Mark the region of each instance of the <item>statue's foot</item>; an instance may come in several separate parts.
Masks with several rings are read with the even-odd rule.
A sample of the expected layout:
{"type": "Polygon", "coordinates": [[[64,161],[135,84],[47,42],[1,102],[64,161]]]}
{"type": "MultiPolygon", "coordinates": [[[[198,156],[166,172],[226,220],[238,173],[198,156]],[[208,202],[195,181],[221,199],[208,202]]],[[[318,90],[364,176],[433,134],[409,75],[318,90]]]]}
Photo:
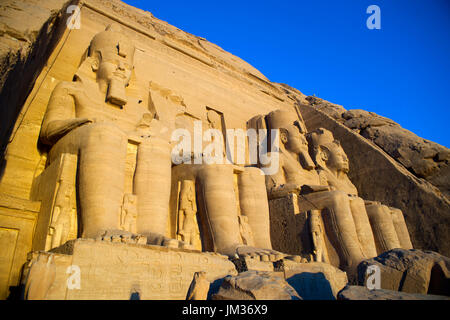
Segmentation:
{"type": "Polygon", "coordinates": [[[193,246],[187,243],[180,240],[169,238],[160,234],[152,233],[147,236],[148,242],[147,241],[148,244],[157,245],[170,248],[177,248],[194,250],[193,246]]]}
{"type": "Polygon", "coordinates": [[[287,255],[289,256],[285,256],[284,259],[293,261],[299,263],[306,263],[313,262],[312,258],[309,259],[301,256],[299,255],[287,255]]]}
{"type": "Polygon", "coordinates": [[[144,236],[139,234],[135,234],[127,231],[121,230],[107,230],[100,236],[95,239],[97,240],[118,243],[124,243],[143,244],[147,244],[147,237],[144,236]]]}
{"type": "Polygon", "coordinates": [[[236,249],[236,254],[238,257],[242,257],[244,258],[249,257],[257,260],[270,262],[274,262],[282,259],[287,255],[271,249],[254,248],[256,247],[247,246],[243,245],[245,246],[238,246],[236,249]]]}

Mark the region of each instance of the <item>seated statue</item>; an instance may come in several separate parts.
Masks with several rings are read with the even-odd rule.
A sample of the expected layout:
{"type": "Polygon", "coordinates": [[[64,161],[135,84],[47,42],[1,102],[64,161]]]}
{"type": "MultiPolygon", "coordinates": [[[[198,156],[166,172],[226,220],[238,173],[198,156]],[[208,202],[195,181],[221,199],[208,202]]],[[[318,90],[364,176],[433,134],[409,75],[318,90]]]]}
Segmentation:
{"type": "Polygon", "coordinates": [[[387,207],[376,201],[365,201],[358,196],[358,191],[348,177],[349,167],[349,161],[339,141],[335,140],[331,132],[325,129],[320,128],[308,134],[311,154],[317,166],[317,170],[322,184],[330,186],[332,189],[346,192],[350,200],[350,204],[358,235],[360,242],[367,257],[374,257],[383,252],[396,248],[403,248],[408,249],[412,248],[411,243],[405,222],[401,210],[387,207]]]}
{"type": "Polygon", "coordinates": [[[158,121],[140,99],[127,96],[127,90],[133,69],[135,47],[125,35],[109,27],[104,31],[99,33],[92,40],[86,57],[80,66],[72,81],[63,81],[57,85],[51,95],[40,133],[40,141],[49,147],[47,165],[51,164],[64,154],[72,154],[78,156],[77,181],[77,196],[79,200],[78,214],[81,218],[80,236],[84,238],[99,238],[106,240],[132,241],[146,238],[153,243],[171,246],[179,246],[176,240],[164,237],[167,226],[171,173],[171,150],[168,138],[157,135],[158,121]],[[133,194],[124,199],[124,187],[127,146],[129,142],[137,145],[137,159],[134,179],[133,194]],[[137,213],[132,212],[135,204],[137,213]]]}
{"type": "Polygon", "coordinates": [[[339,267],[353,273],[360,262],[367,258],[362,245],[358,236],[357,226],[353,217],[350,198],[346,192],[339,190],[334,190],[327,185],[321,183],[319,174],[315,169],[315,164],[309,155],[308,144],[304,127],[297,119],[296,115],[284,110],[277,110],[270,113],[266,116],[268,129],[279,129],[280,140],[279,155],[279,169],[276,173],[266,177],[266,186],[270,198],[282,197],[290,193],[297,193],[299,197],[298,205],[301,213],[313,210],[321,211],[328,236],[339,257],[339,267]]]}

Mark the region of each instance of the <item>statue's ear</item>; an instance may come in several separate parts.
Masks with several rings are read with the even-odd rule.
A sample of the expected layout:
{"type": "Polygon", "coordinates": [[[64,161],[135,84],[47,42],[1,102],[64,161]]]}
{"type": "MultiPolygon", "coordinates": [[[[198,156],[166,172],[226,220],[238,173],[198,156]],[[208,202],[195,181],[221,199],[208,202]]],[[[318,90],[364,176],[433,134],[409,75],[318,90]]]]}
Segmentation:
{"type": "Polygon", "coordinates": [[[92,70],[95,72],[97,71],[99,67],[99,63],[98,59],[93,59],[91,66],[92,70]]]}
{"type": "Polygon", "coordinates": [[[286,129],[282,128],[278,130],[280,130],[280,139],[283,144],[286,144],[288,141],[288,133],[286,129]]]}
{"type": "Polygon", "coordinates": [[[327,160],[328,162],[328,153],[326,148],[320,147],[319,148],[319,155],[321,160],[326,162],[327,160]]]}

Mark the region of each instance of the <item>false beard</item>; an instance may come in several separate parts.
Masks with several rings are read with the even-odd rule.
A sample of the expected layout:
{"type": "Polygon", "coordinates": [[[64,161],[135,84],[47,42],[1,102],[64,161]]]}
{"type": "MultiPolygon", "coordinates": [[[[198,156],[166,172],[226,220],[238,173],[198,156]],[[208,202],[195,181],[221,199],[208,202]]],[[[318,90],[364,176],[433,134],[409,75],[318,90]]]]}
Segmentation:
{"type": "Polygon", "coordinates": [[[121,79],[116,78],[112,78],[109,83],[107,94],[106,101],[119,106],[121,107],[127,103],[127,99],[126,92],[125,90],[126,86],[125,82],[121,79]]]}
{"type": "Polygon", "coordinates": [[[310,156],[307,150],[302,150],[302,151],[299,155],[299,159],[301,164],[304,169],[308,170],[312,170],[316,167],[314,162],[310,156]]]}

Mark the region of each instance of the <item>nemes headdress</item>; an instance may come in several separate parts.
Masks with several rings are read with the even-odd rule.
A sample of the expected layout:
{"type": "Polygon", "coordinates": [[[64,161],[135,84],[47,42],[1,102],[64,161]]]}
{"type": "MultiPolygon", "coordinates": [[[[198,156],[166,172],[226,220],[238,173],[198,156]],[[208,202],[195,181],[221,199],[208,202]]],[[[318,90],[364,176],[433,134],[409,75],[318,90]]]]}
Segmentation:
{"type": "Polygon", "coordinates": [[[132,42],[121,32],[120,27],[116,26],[109,25],[105,30],[95,35],[90,44],[88,56],[92,56],[99,55],[102,60],[107,60],[115,58],[117,54],[122,57],[129,61],[130,65],[132,65],[134,54],[135,48],[132,42]]]}

